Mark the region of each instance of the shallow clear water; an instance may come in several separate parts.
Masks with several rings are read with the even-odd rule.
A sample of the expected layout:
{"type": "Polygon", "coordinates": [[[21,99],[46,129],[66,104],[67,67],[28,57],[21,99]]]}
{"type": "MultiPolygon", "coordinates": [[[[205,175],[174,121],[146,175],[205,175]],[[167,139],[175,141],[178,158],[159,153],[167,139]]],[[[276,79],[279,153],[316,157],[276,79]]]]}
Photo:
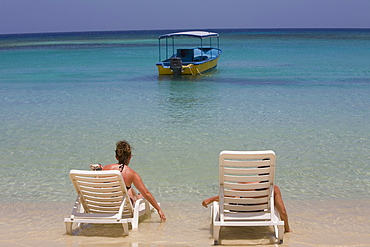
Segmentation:
{"type": "Polygon", "coordinates": [[[26,201],[73,201],[75,194],[68,176],[69,169],[87,169],[90,163],[114,163],[115,141],[127,139],[135,149],[130,166],[141,175],[146,185],[161,202],[183,200],[200,200],[218,193],[218,153],[223,150],[258,150],[273,149],[277,154],[277,168],[276,179],[286,199],[346,199],[369,198],[370,180],[369,150],[370,128],[370,30],[219,30],[222,53],[217,70],[199,76],[176,78],[169,76],[158,76],[155,64],[158,60],[157,36],[164,32],[123,32],[0,36],[0,145],[1,187],[0,198],[1,202],[26,201]]]}

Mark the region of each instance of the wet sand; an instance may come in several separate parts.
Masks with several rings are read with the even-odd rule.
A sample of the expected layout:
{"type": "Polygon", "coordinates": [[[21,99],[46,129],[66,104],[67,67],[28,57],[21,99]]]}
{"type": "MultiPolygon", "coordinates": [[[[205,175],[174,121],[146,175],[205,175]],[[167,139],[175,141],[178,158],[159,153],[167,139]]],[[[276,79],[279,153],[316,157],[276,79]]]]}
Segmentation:
{"type": "MultiPolygon", "coordinates": [[[[168,220],[164,223],[160,223],[158,215],[154,213],[151,218],[143,219],[137,231],[130,230],[130,236],[122,236],[123,231],[121,225],[87,225],[80,229],[76,229],[73,236],[65,235],[65,228],[63,220],[70,213],[73,203],[4,203],[0,204],[0,232],[0,246],[110,246],[133,247],[202,246],[212,246],[213,242],[210,227],[210,210],[202,207],[199,202],[191,202],[181,203],[167,202],[161,203],[168,220]]],[[[297,201],[285,201],[293,231],[284,235],[284,244],[279,246],[303,247],[310,246],[370,246],[370,228],[368,222],[370,218],[369,200],[344,201],[340,200],[328,200],[319,202],[297,201]]],[[[252,246],[256,245],[275,246],[273,242],[273,233],[270,228],[260,227],[251,228],[243,227],[231,227],[221,229],[222,246],[252,246]]]]}

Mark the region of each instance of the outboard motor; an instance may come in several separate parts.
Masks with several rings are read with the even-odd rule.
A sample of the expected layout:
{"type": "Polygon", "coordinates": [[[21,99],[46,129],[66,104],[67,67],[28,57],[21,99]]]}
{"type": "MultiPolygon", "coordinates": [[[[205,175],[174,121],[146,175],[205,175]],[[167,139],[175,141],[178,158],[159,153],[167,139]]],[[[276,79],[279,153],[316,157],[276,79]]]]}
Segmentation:
{"type": "Polygon", "coordinates": [[[176,75],[180,75],[182,72],[182,61],[180,57],[173,57],[171,58],[170,59],[170,68],[174,73],[176,75]]]}

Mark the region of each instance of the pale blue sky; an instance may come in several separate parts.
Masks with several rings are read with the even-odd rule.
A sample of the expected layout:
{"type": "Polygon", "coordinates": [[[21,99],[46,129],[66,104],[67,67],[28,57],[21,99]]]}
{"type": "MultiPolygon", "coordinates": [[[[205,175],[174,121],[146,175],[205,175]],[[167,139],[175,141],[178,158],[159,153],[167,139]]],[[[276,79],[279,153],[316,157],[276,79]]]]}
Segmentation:
{"type": "Polygon", "coordinates": [[[0,0],[0,34],[17,33],[62,32],[87,31],[133,30],[174,29],[200,30],[230,28],[370,28],[370,0],[188,0],[184,1],[172,0],[135,0],[131,1],[125,0],[0,0]]]}

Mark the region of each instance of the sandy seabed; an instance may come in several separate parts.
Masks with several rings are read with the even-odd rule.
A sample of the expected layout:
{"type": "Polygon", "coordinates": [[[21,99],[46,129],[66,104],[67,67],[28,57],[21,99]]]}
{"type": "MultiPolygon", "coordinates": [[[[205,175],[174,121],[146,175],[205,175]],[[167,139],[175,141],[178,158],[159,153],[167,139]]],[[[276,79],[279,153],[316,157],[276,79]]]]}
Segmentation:
{"type": "MultiPolygon", "coordinates": [[[[66,235],[63,219],[69,215],[73,203],[32,203],[19,202],[15,203],[1,203],[0,219],[0,246],[95,246],[140,247],[195,246],[213,246],[210,224],[210,210],[202,207],[199,202],[187,202],[183,203],[169,202],[161,203],[168,220],[164,223],[160,223],[158,215],[154,212],[151,218],[142,219],[138,230],[130,230],[129,236],[123,236],[122,225],[86,225],[81,229],[74,230],[73,235],[66,235]]],[[[370,228],[369,224],[370,216],[370,200],[327,200],[311,202],[307,201],[285,201],[293,233],[285,233],[284,242],[281,246],[301,247],[312,246],[370,246],[370,228]]],[[[223,227],[221,231],[222,246],[252,246],[256,245],[271,246],[279,246],[273,243],[273,231],[267,227],[223,227]]]]}

